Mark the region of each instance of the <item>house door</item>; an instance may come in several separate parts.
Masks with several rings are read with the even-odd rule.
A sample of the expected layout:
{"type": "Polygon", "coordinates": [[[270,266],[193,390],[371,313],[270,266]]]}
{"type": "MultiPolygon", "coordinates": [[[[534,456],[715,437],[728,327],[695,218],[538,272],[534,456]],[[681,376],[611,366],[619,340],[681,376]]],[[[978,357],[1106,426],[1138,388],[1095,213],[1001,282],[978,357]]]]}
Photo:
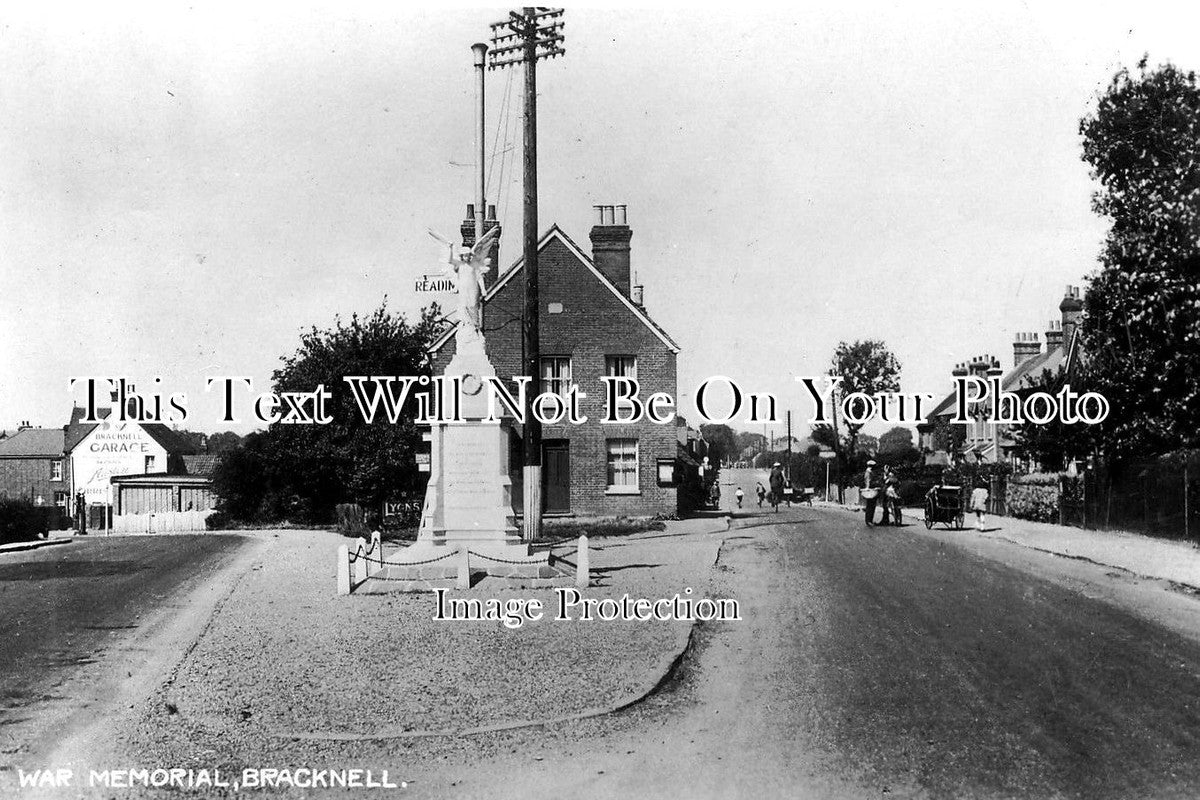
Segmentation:
{"type": "Polygon", "coordinates": [[[543,482],[544,512],[549,513],[562,513],[570,511],[569,446],[569,440],[550,440],[543,442],[543,482]]]}

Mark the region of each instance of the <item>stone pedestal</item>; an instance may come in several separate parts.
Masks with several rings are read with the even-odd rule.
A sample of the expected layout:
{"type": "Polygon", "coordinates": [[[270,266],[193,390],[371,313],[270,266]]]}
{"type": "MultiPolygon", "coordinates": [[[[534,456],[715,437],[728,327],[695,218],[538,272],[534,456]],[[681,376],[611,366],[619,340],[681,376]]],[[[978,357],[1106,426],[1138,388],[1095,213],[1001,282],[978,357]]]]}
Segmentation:
{"type": "Polygon", "coordinates": [[[417,542],[388,559],[388,568],[408,575],[418,569],[438,576],[455,565],[455,553],[466,550],[471,573],[524,578],[549,578],[548,553],[530,554],[529,546],[522,541],[515,523],[509,460],[510,424],[482,422],[487,413],[487,394],[481,378],[496,375],[479,339],[456,342],[459,348],[444,374],[463,376],[464,384],[461,407],[465,422],[433,424],[429,434],[431,448],[430,471],[417,542]]]}

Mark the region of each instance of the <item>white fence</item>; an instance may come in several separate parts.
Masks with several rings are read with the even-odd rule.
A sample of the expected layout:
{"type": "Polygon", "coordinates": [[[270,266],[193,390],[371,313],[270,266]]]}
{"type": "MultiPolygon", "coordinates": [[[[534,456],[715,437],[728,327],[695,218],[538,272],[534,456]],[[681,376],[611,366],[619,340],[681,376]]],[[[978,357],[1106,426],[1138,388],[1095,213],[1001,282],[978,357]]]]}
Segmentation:
{"type": "Polygon", "coordinates": [[[114,515],[112,519],[112,532],[120,534],[185,532],[206,530],[206,518],[214,512],[210,511],[193,511],[114,515]]]}

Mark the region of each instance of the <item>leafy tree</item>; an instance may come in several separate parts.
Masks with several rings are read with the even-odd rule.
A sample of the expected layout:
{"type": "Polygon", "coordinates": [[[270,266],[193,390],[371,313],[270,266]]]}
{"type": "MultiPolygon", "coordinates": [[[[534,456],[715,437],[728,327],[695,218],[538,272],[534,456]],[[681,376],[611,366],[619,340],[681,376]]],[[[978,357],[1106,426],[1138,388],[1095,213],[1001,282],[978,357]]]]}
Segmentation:
{"type": "MultiPolygon", "coordinates": [[[[837,393],[840,399],[858,392],[871,396],[881,392],[894,392],[899,390],[900,363],[881,340],[864,340],[851,343],[841,342],[835,350],[829,374],[843,378],[837,393]]],[[[847,429],[846,449],[849,454],[854,454],[862,423],[853,423],[843,417],[843,423],[847,429]]],[[[840,401],[835,408],[835,417],[841,414],[840,401]]]]}
{"type": "MultiPolygon", "coordinates": [[[[1012,427],[1010,431],[1015,444],[1015,451],[1019,456],[1034,460],[1042,471],[1056,472],[1064,469],[1068,461],[1074,458],[1083,458],[1093,451],[1095,444],[1095,433],[1092,426],[1083,423],[1065,424],[1056,418],[1042,425],[1030,422],[1012,427]]],[[[1061,366],[1056,372],[1044,369],[1035,384],[1015,392],[1023,398],[1039,390],[1054,395],[1069,381],[1064,370],[1061,366]]],[[[1074,375],[1070,381],[1073,392],[1080,393],[1093,382],[1081,372],[1074,375]]]]}
{"type": "Polygon", "coordinates": [[[174,431],[179,436],[183,438],[195,448],[198,453],[219,454],[235,448],[240,444],[242,437],[232,431],[227,431],[209,435],[199,432],[183,429],[174,431]]]}
{"type": "Polygon", "coordinates": [[[1103,427],[1105,449],[1114,457],[1151,455],[1200,444],[1200,92],[1193,72],[1185,73],[1169,64],[1149,70],[1143,57],[1136,76],[1121,69],[1100,97],[1096,110],[1082,119],[1083,156],[1100,186],[1093,197],[1093,209],[1112,221],[1100,259],[1101,267],[1090,278],[1081,330],[1095,388],[1110,400],[1111,412],[1103,427]]]}
{"type": "Polygon", "coordinates": [[[410,395],[396,423],[377,416],[372,424],[364,421],[343,376],[427,375],[431,372],[426,350],[440,327],[440,311],[435,304],[423,312],[416,326],[387,310],[386,302],[365,319],[353,314],[348,323],[338,318],[331,329],[313,329],[301,335],[300,345],[272,375],[275,392],[311,392],[321,385],[332,394],[325,409],[332,421],[327,424],[273,424],[264,432],[248,436],[240,448],[227,454],[218,464],[214,480],[222,511],[237,519],[328,521],[337,504],[351,502],[373,509],[398,492],[420,489],[424,482],[415,464],[415,454],[421,446],[421,431],[414,422],[416,398],[410,395]]]}
{"type": "Polygon", "coordinates": [[[884,462],[892,466],[914,463],[920,459],[920,453],[914,444],[914,438],[911,429],[896,426],[879,437],[878,457],[884,462]]]}
{"type": "Polygon", "coordinates": [[[766,437],[762,434],[750,432],[736,432],[736,443],[738,458],[745,459],[749,459],[761,452],[765,449],[766,443],[766,437]]]}
{"type": "Polygon", "coordinates": [[[718,465],[727,459],[738,459],[741,450],[737,447],[737,439],[733,430],[725,424],[708,423],[700,425],[700,431],[709,447],[709,458],[711,464],[718,465]]]}
{"type": "Polygon", "coordinates": [[[913,435],[910,429],[899,426],[895,426],[879,437],[879,452],[883,454],[913,448],[913,435]]]}
{"type": "Polygon", "coordinates": [[[817,423],[812,426],[810,437],[817,445],[828,449],[837,450],[839,446],[836,435],[832,426],[824,423],[817,423]]]}
{"type": "Polygon", "coordinates": [[[211,454],[220,454],[238,447],[242,441],[242,437],[231,431],[223,431],[211,435],[207,437],[207,452],[211,454]]]}
{"type": "MultiPolygon", "coordinates": [[[[839,465],[839,474],[851,474],[860,460],[855,457],[863,423],[852,423],[842,415],[841,400],[849,395],[860,392],[867,395],[874,395],[880,392],[893,392],[899,390],[900,363],[881,340],[862,340],[851,343],[841,341],[835,350],[829,373],[843,379],[833,398],[833,443],[839,465]],[[847,432],[844,437],[839,432],[839,417],[847,432]]],[[[843,490],[839,483],[839,494],[843,490]]]]}

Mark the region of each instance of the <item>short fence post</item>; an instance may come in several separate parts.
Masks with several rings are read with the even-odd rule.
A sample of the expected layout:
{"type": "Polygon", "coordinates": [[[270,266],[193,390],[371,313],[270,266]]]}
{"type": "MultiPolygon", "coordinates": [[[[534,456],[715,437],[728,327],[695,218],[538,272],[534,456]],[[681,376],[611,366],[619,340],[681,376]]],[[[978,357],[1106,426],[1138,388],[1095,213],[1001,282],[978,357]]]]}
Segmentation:
{"type": "Polygon", "coordinates": [[[355,584],[359,584],[363,582],[367,579],[367,569],[366,540],[360,537],[356,539],[354,570],[354,580],[355,584]]]}
{"type": "Polygon", "coordinates": [[[580,589],[587,588],[590,582],[590,568],[589,561],[588,540],[586,535],[581,535],[578,542],[577,563],[575,586],[580,589]]]}
{"type": "Polygon", "coordinates": [[[350,568],[348,546],[342,545],[338,547],[337,556],[337,595],[349,595],[351,592],[350,568]]]}
{"type": "Polygon", "coordinates": [[[372,554],[378,563],[378,567],[382,570],[382,563],[384,559],[381,538],[381,531],[375,529],[371,535],[371,546],[372,554]]]}
{"type": "Polygon", "coordinates": [[[468,556],[468,550],[466,545],[460,545],[459,550],[459,557],[457,567],[456,588],[461,590],[470,589],[470,576],[468,556]]]}

